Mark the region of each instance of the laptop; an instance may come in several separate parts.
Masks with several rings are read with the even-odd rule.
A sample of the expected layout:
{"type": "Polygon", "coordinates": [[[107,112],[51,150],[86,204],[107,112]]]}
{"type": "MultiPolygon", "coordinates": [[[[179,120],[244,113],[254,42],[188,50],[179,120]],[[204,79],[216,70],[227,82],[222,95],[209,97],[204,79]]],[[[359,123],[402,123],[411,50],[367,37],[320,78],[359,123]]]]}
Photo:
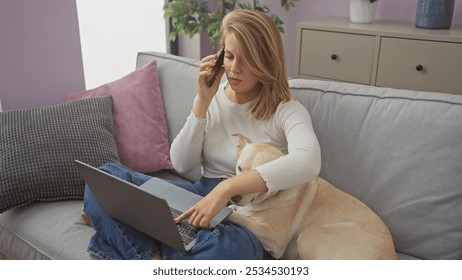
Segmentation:
{"type": "MultiPolygon", "coordinates": [[[[101,170],[80,161],[76,160],[80,173],[90,188],[101,209],[110,216],[134,228],[179,251],[185,252],[190,250],[196,243],[198,229],[192,226],[185,220],[181,223],[177,225],[174,221],[176,217],[191,207],[197,202],[202,199],[202,197],[179,187],[164,180],[154,177],[143,184],[139,186],[118,178],[101,170]]],[[[226,219],[233,211],[229,208],[224,206],[210,222],[210,228],[214,227],[226,219]]]]}

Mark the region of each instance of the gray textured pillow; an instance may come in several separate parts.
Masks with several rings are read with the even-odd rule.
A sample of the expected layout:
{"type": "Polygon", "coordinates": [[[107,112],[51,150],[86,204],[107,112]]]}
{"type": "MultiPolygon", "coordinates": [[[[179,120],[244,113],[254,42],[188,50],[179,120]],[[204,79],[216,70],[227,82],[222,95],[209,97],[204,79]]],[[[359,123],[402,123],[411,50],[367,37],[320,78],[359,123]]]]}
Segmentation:
{"type": "Polygon", "coordinates": [[[78,101],[49,107],[14,110],[0,113],[0,213],[16,207],[23,206],[35,201],[52,201],[83,198],[84,183],[74,162],[77,159],[95,166],[108,162],[119,162],[114,136],[112,109],[112,100],[111,96],[106,96],[78,101]]]}

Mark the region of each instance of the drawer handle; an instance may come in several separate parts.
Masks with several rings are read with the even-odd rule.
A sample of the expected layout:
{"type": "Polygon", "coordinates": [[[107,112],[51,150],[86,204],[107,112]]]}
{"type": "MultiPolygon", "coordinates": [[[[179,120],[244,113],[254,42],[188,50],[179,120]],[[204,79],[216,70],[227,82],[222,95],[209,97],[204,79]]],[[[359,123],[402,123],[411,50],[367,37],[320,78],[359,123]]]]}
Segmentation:
{"type": "Polygon", "coordinates": [[[332,54],[330,58],[333,60],[336,60],[338,57],[338,55],[336,54],[332,54]]]}
{"type": "Polygon", "coordinates": [[[420,72],[421,71],[423,71],[424,67],[423,66],[419,64],[420,65],[417,65],[415,69],[420,72]]]}

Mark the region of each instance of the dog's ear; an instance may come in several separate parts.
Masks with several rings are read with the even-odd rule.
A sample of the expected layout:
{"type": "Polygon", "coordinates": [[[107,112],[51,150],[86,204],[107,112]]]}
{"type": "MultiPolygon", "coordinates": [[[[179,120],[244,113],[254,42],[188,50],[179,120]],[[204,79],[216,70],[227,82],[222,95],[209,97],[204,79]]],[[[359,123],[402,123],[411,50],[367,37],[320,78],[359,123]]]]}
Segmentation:
{"type": "Polygon", "coordinates": [[[239,142],[237,146],[237,154],[239,155],[242,149],[248,144],[252,143],[251,139],[248,138],[240,133],[236,133],[231,136],[238,136],[239,138],[239,142]]]}

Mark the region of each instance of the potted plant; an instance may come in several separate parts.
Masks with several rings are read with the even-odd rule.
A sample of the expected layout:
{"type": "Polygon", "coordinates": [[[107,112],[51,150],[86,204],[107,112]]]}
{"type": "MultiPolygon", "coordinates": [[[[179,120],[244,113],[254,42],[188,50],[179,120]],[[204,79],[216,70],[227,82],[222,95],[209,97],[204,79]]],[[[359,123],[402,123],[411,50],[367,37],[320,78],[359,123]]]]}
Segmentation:
{"type": "MultiPolygon", "coordinates": [[[[270,9],[266,6],[262,4],[257,0],[252,1],[251,3],[237,0],[223,0],[219,1],[218,7],[214,12],[209,9],[209,2],[204,0],[174,0],[163,5],[165,19],[171,19],[172,25],[170,33],[170,40],[174,41],[180,33],[191,37],[204,31],[208,33],[212,47],[216,49],[220,36],[220,25],[223,18],[228,12],[237,8],[257,10],[263,12],[268,13],[272,18],[278,27],[281,33],[284,33],[283,22],[277,15],[271,13],[270,9]]],[[[287,11],[291,8],[295,7],[296,0],[281,0],[281,6],[287,11]]]]}

